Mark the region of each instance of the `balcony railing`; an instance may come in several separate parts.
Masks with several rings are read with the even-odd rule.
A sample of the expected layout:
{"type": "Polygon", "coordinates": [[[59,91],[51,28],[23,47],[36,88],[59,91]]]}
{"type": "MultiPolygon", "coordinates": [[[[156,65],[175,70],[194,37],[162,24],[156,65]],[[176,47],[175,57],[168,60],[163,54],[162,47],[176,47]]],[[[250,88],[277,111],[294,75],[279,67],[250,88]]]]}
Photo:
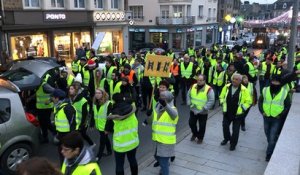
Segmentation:
{"type": "Polygon", "coordinates": [[[195,23],[195,16],[188,16],[184,17],[179,17],[181,18],[175,17],[156,17],[156,24],[159,25],[191,25],[195,23]]]}
{"type": "Polygon", "coordinates": [[[167,3],[180,2],[187,2],[191,3],[193,1],[191,0],[159,0],[159,3],[167,3]]]}

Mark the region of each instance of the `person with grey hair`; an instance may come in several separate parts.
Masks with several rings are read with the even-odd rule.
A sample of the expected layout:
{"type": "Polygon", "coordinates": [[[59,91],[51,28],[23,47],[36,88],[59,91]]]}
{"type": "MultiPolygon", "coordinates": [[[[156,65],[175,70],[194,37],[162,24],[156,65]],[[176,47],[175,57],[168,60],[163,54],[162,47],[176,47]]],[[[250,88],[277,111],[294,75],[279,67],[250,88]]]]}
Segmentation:
{"type": "Polygon", "coordinates": [[[246,110],[250,107],[252,103],[252,99],[249,92],[246,87],[245,87],[241,84],[242,82],[242,75],[237,73],[235,73],[232,77],[232,83],[230,83],[224,86],[221,93],[219,98],[220,100],[220,104],[222,104],[223,112],[223,124],[222,122],[223,129],[223,133],[224,139],[221,143],[221,145],[226,145],[229,140],[230,142],[230,149],[231,151],[235,150],[238,140],[240,127],[242,120],[245,116],[244,113],[245,115],[246,110]],[[231,135],[230,131],[229,127],[232,122],[232,133],[231,135]]]}
{"type": "Polygon", "coordinates": [[[152,133],[152,139],[155,143],[156,148],[155,157],[159,164],[161,168],[161,175],[169,175],[169,159],[175,156],[176,133],[176,127],[178,120],[178,113],[177,109],[174,105],[174,99],[173,95],[170,91],[166,90],[160,92],[158,102],[153,110],[152,133]]]}

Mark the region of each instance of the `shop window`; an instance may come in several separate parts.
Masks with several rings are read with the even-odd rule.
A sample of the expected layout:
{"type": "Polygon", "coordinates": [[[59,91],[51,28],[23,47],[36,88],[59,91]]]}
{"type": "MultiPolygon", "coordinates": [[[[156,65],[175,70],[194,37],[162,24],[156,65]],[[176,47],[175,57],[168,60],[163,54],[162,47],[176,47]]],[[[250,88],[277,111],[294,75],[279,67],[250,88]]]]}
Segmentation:
{"type": "Polygon", "coordinates": [[[91,41],[90,36],[90,32],[74,32],[72,33],[73,43],[73,53],[76,53],[76,49],[77,49],[81,46],[90,46],[91,41]]]}
{"type": "Polygon", "coordinates": [[[85,0],[74,0],[74,7],[77,8],[85,8],[85,0]]]}
{"type": "Polygon", "coordinates": [[[163,33],[159,32],[161,33],[150,33],[151,41],[151,43],[153,43],[158,47],[165,49],[168,48],[168,33],[163,33]]]}
{"type": "Polygon", "coordinates": [[[197,31],[195,34],[195,46],[197,47],[202,45],[202,31],[197,31]]]}
{"type": "Polygon", "coordinates": [[[187,47],[192,46],[194,46],[194,32],[187,32],[186,37],[186,45],[187,47]]]}
{"type": "Polygon", "coordinates": [[[180,33],[175,33],[173,34],[172,35],[172,41],[173,39],[172,43],[173,49],[178,49],[178,50],[182,48],[181,46],[182,40],[182,34],[180,33]]]}
{"type": "Polygon", "coordinates": [[[132,10],[132,16],[133,14],[132,18],[135,19],[143,19],[143,6],[130,6],[129,8],[131,12],[132,10]]]}
{"type": "Polygon", "coordinates": [[[94,0],[95,9],[96,8],[104,9],[102,8],[104,7],[103,0],[94,0]]]}
{"type": "Polygon", "coordinates": [[[206,44],[211,44],[212,43],[213,35],[213,31],[211,30],[207,30],[206,33],[206,44]]]}
{"type": "Polygon", "coordinates": [[[56,8],[64,8],[64,0],[51,0],[51,7],[56,8]]]}
{"type": "Polygon", "coordinates": [[[40,7],[40,5],[39,0],[25,0],[24,5],[25,3],[25,7],[31,7],[29,8],[35,7],[33,8],[40,7]]]}
{"type": "Polygon", "coordinates": [[[198,14],[199,17],[202,18],[203,18],[203,10],[204,6],[202,5],[201,5],[197,8],[199,9],[198,14]]]}
{"type": "Polygon", "coordinates": [[[173,17],[179,18],[183,17],[183,6],[181,5],[174,5],[173,8],[173,17]]]}
{"type": "Polygon", "coordinates": [[[46,57],[48,56],[48,52],[47,35],[43,34],[37,34],[35,35],[27,35],[17,36],[13,36],[10,38],[11,46],[11,51],[13,59],[24,59],[28,57],[29,56],[42,57],[46,57]]]}
{"type": "Polygon", "coordinates": [[[119,9],[119,0],[111,0],[111,8],[114,9],[119,9]]]}
{"type": "MultiPolygon", "coordinates": [[[[97,51],[97,54],[102,54],[119,53],[123,50],[120,50],[123,48],[122,37],[123,37],[121,32],[119,31],[115,31],[113,32],[105,32],[104,38],[103,39],[100,45],[100,46],[97,51]]],[[[98,34],[97,32],[96,35],[98,34]]]]}
{"type": "Polygon", "coordinates": [[[70,50],[71,38],[71,33],[67,32],[69,33],[56,33],[54,36],[55,54],[55,56],[59,57],[65,60],[71,59],[70,58],[71,54],[70,50]]]}

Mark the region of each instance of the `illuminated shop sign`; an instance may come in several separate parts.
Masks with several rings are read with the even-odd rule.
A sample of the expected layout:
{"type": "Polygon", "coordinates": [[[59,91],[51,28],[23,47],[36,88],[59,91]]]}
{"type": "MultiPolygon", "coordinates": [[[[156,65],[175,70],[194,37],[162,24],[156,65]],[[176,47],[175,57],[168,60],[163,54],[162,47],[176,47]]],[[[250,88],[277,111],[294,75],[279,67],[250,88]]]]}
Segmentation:
{"type": "Polygon", "coordinates": [[[48,13],[44,13],[44,20],[47,21],[66,21],[67,19],[66,15],[65,13],[51,12],[46,12],[48,13]]]}
{"type": "Polygon", "coordinates": [[[121,21],[125,21],[125,13],[122,11],[101,11],[97,12],[94,12],[93,17],[94,21],[121,21]]]}

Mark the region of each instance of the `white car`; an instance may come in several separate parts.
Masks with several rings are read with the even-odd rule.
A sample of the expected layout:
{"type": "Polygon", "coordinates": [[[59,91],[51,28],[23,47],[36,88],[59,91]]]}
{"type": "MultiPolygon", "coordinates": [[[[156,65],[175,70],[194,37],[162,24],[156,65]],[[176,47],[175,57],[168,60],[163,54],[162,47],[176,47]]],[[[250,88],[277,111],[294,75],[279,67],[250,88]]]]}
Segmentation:
{"type": "Polygon", "coordinates": [[[229,40],[225,42],[224,45],[226,45],[229,50],[230,48],[230,50],[237,44],[236,41],[233,40],[229,40]]]}

